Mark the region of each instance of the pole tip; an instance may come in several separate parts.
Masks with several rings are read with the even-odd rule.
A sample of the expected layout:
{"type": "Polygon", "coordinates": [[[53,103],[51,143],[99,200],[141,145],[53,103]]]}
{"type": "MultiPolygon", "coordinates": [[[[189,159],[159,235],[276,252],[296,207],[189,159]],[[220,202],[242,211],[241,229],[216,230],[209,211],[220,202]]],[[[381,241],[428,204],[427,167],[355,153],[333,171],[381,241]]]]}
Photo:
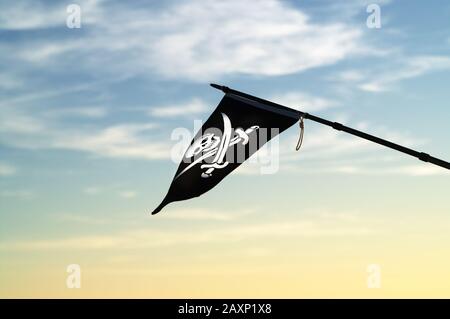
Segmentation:
{"type": "Polygon", "coordinates": [[[226,92],[230,89],[228,87],[220,85],[214,83],[210,83],[210,86],[216,89],[223,91],[224,93],[228,93],[226,92]]]}
{"type": "Polygon", "coordinates": [[[210,86],[217,89],[222,90],[222,86],[214,83],[210,83],[210,86]]]}

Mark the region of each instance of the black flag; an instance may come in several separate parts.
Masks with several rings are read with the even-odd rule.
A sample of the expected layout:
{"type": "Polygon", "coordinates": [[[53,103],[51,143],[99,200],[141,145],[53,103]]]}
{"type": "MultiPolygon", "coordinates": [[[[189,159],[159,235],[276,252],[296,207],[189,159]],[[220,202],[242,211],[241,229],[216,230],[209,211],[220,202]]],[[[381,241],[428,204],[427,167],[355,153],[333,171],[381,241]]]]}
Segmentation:
{"type": "Polygon", "coordinates": [[[269,140],[288,128],[300,119],[301,132],[297,149],[301,144],[303,133],[303,119],[308,119],[313,121],[396,150],[441,167],[450,169],[450,163],[422,152],[417,151],[335,122],[281,105],[223,86],[211,83],[211,86],[226,93],[218,106],[196,135],[184,155],[167,194],[161,203],[151,214],[156,214],[168,203],[197,197],[213,188],[226,176],[253,154],[269,140]]]}
{"type": "Polygon", "coordinates": [[[287,108],[275,108],[265,104],[233,94],[228,93],[223,98],[215,110],[196,135],[184,155],[167,194],[162,202],[151,214],[156,214],[168,203],[197,197],[210,190],[254,153],[268,141],[297,122],[299,118],[298,113],[287,108]]]}

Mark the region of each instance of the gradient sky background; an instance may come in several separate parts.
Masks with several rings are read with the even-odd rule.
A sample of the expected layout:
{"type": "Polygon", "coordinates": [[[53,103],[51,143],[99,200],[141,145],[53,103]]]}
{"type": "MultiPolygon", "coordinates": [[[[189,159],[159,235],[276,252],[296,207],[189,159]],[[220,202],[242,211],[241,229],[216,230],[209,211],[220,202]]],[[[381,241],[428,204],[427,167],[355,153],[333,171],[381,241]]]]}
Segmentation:
{"type": "Polygon", "coordinates": [[[66,7],[72,1],[1,1],[0,8],[0,297],[10,297],[450,297],[450,176],[445,170],[307,121],[304,145],[298,154],[294,150],[299,129],[296,125],[280,136],[280,168],[275,174],[261,175],[260,168],[265,163],[246,163],[214,189],[198,199],[169,205],[160,215],[148,216],[165,195],[178,164],[170,159],[171,148],[179,142],[170,138],[174,128],[194,129],[194,120],[205,120],[223,95],[206,84],[213,81],[337,121],[450,160],[449,134],[450,66],[450,3],[446,1],[374,1],[381,6],[381,29],[369,29],[366,25],[368,1],[164,1],[85,1],[76,2],[81,6],[82,29],[66,28],[66,7]],[[73,263],[81,265],[82,289],[66,289],[66,266],[73,263]],[[381,266],[381,289],[367,289],[367,266],[374,263],[381,266]]]}

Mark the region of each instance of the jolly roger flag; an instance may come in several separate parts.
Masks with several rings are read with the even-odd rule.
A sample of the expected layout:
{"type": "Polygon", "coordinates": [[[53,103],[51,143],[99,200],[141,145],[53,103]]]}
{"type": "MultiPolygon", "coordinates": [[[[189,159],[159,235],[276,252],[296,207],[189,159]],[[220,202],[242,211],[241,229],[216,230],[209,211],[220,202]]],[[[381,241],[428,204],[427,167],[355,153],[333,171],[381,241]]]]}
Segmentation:
{"type": "Polygon", "coordinates": [[[165,206],[171,202],[184,200],[199,196],[211,189],[253,154],[268,141],[294,124],[300,119],[301,129],[297,151],[303,138],[303,118],[319,123],[395,150],[417,158],[422,161],[450,170],[450,163],[425,153],[414,150],[378,137],[317,116],[296,110],[223,86],[211,84],[214,88],[224,91],[225,95],[215,110],[196,135],[184,155],[167,194],[161,203],[151,214],[156,214],[165,206]]]}
{"type": "Polygon", "coordinates": [[[156,214],[169,203],[188,199],[199,196],[213,188],[223,179],[240,165],[268,141],[297,122],[299,118],[298,112],[287,108],[273,108],[266,104],[227,92],[215,110],[197,133],[186,151],[176,172],[167,194],[161,203],[151,214],[156,214]]]}

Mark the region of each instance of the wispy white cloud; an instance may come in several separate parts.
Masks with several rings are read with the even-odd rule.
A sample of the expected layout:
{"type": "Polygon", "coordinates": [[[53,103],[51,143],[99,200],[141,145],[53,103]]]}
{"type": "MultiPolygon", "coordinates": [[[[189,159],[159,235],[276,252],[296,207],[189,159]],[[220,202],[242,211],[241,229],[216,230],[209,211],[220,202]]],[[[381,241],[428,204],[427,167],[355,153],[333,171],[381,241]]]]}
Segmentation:
{"type": "Polygon", "coordinates": [[[2,162],[0,162],[0,176],[8,176],[16,174],[17,170],[18,169],[14,166],[10,164],[2,162]]]}
{"type": "Polygon", "coordinates": [[[72,86],[66,89],[58,90],[53,89],[36,92],[26,93],[1,100],[0,109],[2,116],[0,116],[0,142],[9,146],[26,149],[62,149],[87,152],[95,155],[118,158],[156,159],[165,158],[170,158],[170,145],[155,138],[154,129],[158,127],[156,123],[127,121],[109,125],[98,122],[83,123],[82,118],[97,119],[109,115],[109,109],[103,106],[83,107],[44,108],[49,99],[60,98],[64,95],[80,91],[85,92],[97,86],[96,82],[72,86]],[[67,126],[67,118],[79,118],[67,126]]]}
{"type": "MultiPolygon", "coordinates": [[[[106,186],[89,186],[82,189],[82,192],[90,196],[107,195],[112,195],[117,196],[124,199],[130,199],[134,198],[138,196],[138,192],[136,190],[128,189],[124,189],[120,184],[109,184],[106,186]]],[[[75,218],[76,216],[68,214],[75,218]]],[[[80,217],[83,218],[85,217],[80,217]]]]}
{"type": "Polygon", "coordinates": [[[356,82],[364,80],[366,78],[366,74],[361,70],[353,69],[348,70],[342,71],[337,74],[336,74],[329,78],[330,80],[338,82],[356,82]]]}
{"type": "Polygon", "coordinates": [[[162,74],[171,77],[184,76],[194,80],[201,78],[211,78],[233,73],[243,73],[265,75],[276,75],[289,74],[320,66],[332,64],[358,52],[362,32],[343,24],[318,25],[311,22],[303,12],[281,1],[265,0],[250,3],[241,1],[207,2],[193,0],[170,8],[155,18],[154,22],[163,29],[150,51],[156,62],[153,67],[162,74]]]}
{"type": "Polygon", "coordinates": [[[97,128],[82,125],[76,129],[66,127],[60,123],[29,115],[23,112],[9,111],[4,111],[6,116],[0,118],[0,130],[3,134],[0,139],[4,144],[27,149],[62,149],[78,151],[82,151],[101,156],[119,158],[153,159],[170,158],[170,145],[152,138],[150,132],[157,126],[153,123],[130,123],[113,125],[97,128]]]}
{"type": "Polygon", "coordinates": [[[102,191],[102,189],[96,186],[91,186],[84,188],[83,191],[85,194],[92,195],[96,195],[101,193],[102,191]]]}
{"type": "MultiPolygon", "coordinates": [[[[232,211],[219,208],[209,209],[196,207],[188,208],[184,208],[170,207],[170,214],[160,214],[158,217],[158,221],[174,221],[178,220],[189,221],[219,221],[228,222],[240,220],[258,211],[256,208],[242,208],[242,210],[236,211],[232,211]]],[[[142,218],[146,220],[154,218],[148,214],[139,213],[140,219],[136,220],[131,220],[128,218],[103,218],[97,217],[95,213],[89,214],[79,214],[63,212],[54,215],[54,218],[59,221],[65,222],[87,224],[93,225],[102,224],[114,224],[132,226],[142,225],[142,218]]],[[[95,188],[96,191],[99,188],[95,188]]]]}
{"type": "Polygon", "coordinates": [[[309,112],[317,111],[326,109],[337,106],[338,106],[340,102],[323,97],[313,96],[307,93],[294,91],[275,95],[270,98],[270,100],[280,104],[304,111],[309,112]]]}
{"type": "Polygon", "coordinates": [[[94,225],[102,225],[111,224],[111,219],[106,219],[98,218],[94,216],[90,215],[89,216],[85,215],[74,214],[66,213],[60,213],[53,216],[59,221],[66,222],[70,223],[94,225]]]}
{"type": "MultiPolygon", "coordinates": [[[[90,22],[95,23],[95,27],[88,30],[82,41],[56,40],[42,43],[34,42],[28,47],[22,46],[16,55],[29,62],[39,64],[67,60],[67,53],[74,53],[77,62],[88,68],[95,68],[100,60],[110,62],[108,72],[115,70],[131,73],[153,72],[169,78],[184,78],[193,81],[203,81],[231,74],[249,74],[270,76],[296,73],[312,68],[333,64],[354,55],[362,54],[367,45],[363,45],[362,31],[344,23],[315,24],[298,8],[278,0],[259,0],[255,3],[233,0],[224,2],[191,0],[184,2],[172,3],[165,8],[145,10],[131,6],[120,5],[120,9],[98,1],[81,3],[83,21],[87,21],[85,15],[91,16],[90,22]]],[[[58,6],[41,10],[39,5],[26,20],[25,8],[18,5],[11,5],[11,15],[3,14],[3,28],[38,28],[59,24],[64,25],[66,13],[58,6]]]]}
{"type": "Polygon", "coordinates": [[[57,109],[53,109],[45,113],[46,116],[51,117],[59,117],[82,118],[100,118],[105,117],[108,113],[108,109],[104,107],[94,106],[89,107],[74,107],[66,108],[68,107],[57,109]]]}
{"type": "Polygon", "coordinates": [[[128,190],[123,190],[118,193],[121,198],[128,199],[135,198],[137,196],[137,192],[136,191],[128,190]]]}
{"type": "Polygon", "coordinates": [[[382,19],[384,25],[387,14],[384,10],[386,6],[393,2],[392,0],[379,0],[375,1],[371,0],[348,0],[339,2],[331,1],[326,3],[326,6],[321,6],[319,5],[316,9],[318,13],[326,14],[335,19],[340,21],[347,20],[356,16],[360,17],[361,13],[366,13],[366,9],[368,5],[375,3],[380,6],[381,6],[383,14],[382,19]]]}
{"type": "Polygon", "coordinates": [[[157,117],[170,117],[187,116],[201,113],[205,111],[209,108],[207,104],[202,100],[197,98],[195,98],[190,101],[186,103],[182,103],[179,105],[170,105],[158,107],[152,107],[148,114],[157,117]]]}
{"type": "Polygon", "coordinates": [[[24,189],[19,189],[21,190],[1,190],[0,193],[0,197],[8,198],[21,199],[30,199],[34,197],[35,195],[33,191],[28,190],[24,189]]]}
{"type": "Polygon", "coordinates": [[[5,133],[18,134],[36,134],[43,131],[45,127],[44,127],[43,123],[32,116],[23,111],[14,110],[10,110],[2,109],[2,115],[0,118],[0,132],[3,132],[3,136],[5,133]]]}
{"type": "Polygon", "coordinates": [[[450,173],[446,169],[434,166],[432,164],[426,163],[411,165],[406,164],[398,159],[394,161],[391,160],[385,161],[383,157],[379,157],[370,161],[363,161],[361,164],[358,160],[355,164],[349,160],[345,163],[337,163],[333,161],[326,161],[320,165],[309,166],[299,165],[290,165],[284,169],[290,172],[295,172],[305,174],[319,174],[323,173],[330,174],[376,176],[403,176],[418,177],[441,176],[448,176],[450,173]]]}
{"type": "Polygon", "coordinates": [[[371,92],[380,92],[392,90],[396,83],[400,81],[417,77],[424,75],[428,73],[449,70],[450,68],[450,57],[446,56],[434,56],[428,55],[426,56],[420,56],[404,58],[399,64],[395,62],[384,70],[377,72],[372,72],[370,76],[366,76],[366,80],[359,84],[358,86],[361,90],[371,92]]]}
{"type": "Polygon", "coordinates": [[[17,170],[18,169],[14,166],[10,164],[2,162],[0,162],[0,176],[10,176],[16,174],[17,170]]]}
{"type": "MultiPolygon", "coordinates": [[[[58,26],[65,27],[68,14],[67,11],[67,3],[46,3],[42,1],[37,1],[23,0],[8,3],[3,1],[0,7],[0,29],[7,30],[17,30],[40,29],[58,26]]],[[[105,1],[91,0],[78,0],[77,3],[81,6],[83,15],[83,23],[88,24],[94,23],[101,15],[99,4],[105,1]]]]}
{"type": "Polygon", "coordinates": [[[58,134],[54,136],[48,147],[91,152],[91,153],[109,157],[126,158],[156,159],[161,158],[170,158],[170,150],[167,144],[160,142],[153,142],[140,135],[154,128],[154,124],[123,124],[111,126],[105,128],[97,131],[87,133],[83,132],[67,132],[64,134],[58,134]]]}
{"type": "Polygon", "coordinates": [[[19,57],[26,61],[35,63],[39,64],[43,64],[51,62],[53,58],[63,54],[79,48],[79,42],[73,41],[75,42],[67,42],[45,43],[38,43],[25,48],[24,50],[18,53],[19,57]]]}
{"type": "Polygon", "coordinates": [[[4,74],[0,74],[0,89],[7,90],[9,90],[19,88],[23,86],[23,82],[20,78],[15,75],[11,73],[2,73],[4,74]]]}
{"type": "Polygon", "coordinates": [[[64,16],[65,14],[64,7],[59,6],[58,8],[45,6],[41,3],[37,1],[34,4],[30,1],[18,1],[13,4],[4,2],[3,3],[0,8],[0,29],[13,30],[33,29],[52,26],[65,21],[64,16]]]}
{"type": "MultiPolygon", "coordinates": [[[[49,250],[72,249],[92,250],[103,249],[144,249],[165,247],[175,245],[211,243],[230,243],[252,238],[269,238],[276,239],[328,237],[355,237],[372,235],[376,230],[373,225],[366,224],[365,220],[360,220],[352,214],[334,214],[330,212],[324,216],[324,210],[321,210],[322,214],[311,214],[302,219],[275,221],[268,219],[256,221],[252,219],[250,223],[246,222],[237,223],[230,219],[228,223],[222,223],[223,219],[210,217],[217,213],[207,213],[206,219],[220,223],[212,227],[197,229],[186,228],[174,230],[151,227],[129,229],[112,234],[104,236],[94,235],[89,235],[74,237],[64,237],[56,239],[29,240],[0,243],[0,250],[26,250],[49,250]]],[[[193,219],[204,219],[205,214],[195,215],[193,219]]],[[[162,216],[152,218],[160,222],[164,219],[169,219],[162,216]]]]}
{"type": "Polygon", "coordinates": [[[183,208],[179,209],[172,210],[170,214],[165,214],[160,217],[164,220],[166,219],[187,220],[205,220],[228,221],[235,220],[244,216],[254,213],[255,210],[243,209],[238,212],[225,211],[221,210],[214,209],[194,208],[183,208]]]}
{"type": "Polygon", "coordinates": [[[434,176],[439,175],[446,176],[450,175],[450,172],[447,170],[430,164],[422,163],[424,164],[411,165],[407,165],[401,166],[394,168],[388,168],[388,172],[393,174],[397,174],[415,176],[434,176]]]}

